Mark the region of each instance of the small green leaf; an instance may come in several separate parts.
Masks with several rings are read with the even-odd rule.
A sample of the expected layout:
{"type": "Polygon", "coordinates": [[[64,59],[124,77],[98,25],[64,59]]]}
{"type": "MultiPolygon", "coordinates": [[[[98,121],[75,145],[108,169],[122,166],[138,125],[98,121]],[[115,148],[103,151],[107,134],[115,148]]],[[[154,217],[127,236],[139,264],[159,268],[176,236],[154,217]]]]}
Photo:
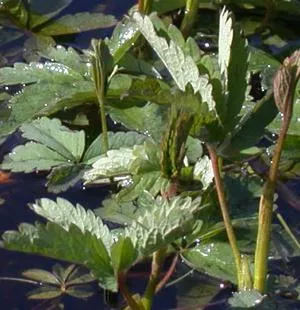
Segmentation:
{"type": "Polygon", "coordinates": [[[47,181],[46,185],[48,189],[48,191],[53,193],[57,193],[65,191],[76,184],[77,182],[81,180],[83,176],[86,169],[86,165],[79,164],[71,165],[67,165],[69,164],[65,165],[62,165],[58,167],[54,167],[51,171],[49,175],[47,177],[47,181]]]}
{"type": "Polygon", "coordinates": [[[193,175],[194,180],[198,180],[202,183],[203,187],[204,190],[208,188],[208,186],[212,183],[214,176],[212,168],[212,165],[210,159],[206,156],[204,156],[198,160],[194,166],[193,175]]]}
{"type": "Polygon", "coordinates": [[[39,269],[29,269],[23,272],[22,271],[22,275],[27,278],[38,281],[39,282],[51,284],[56,285],[60,285],[60,283],[56,277],[51,273],[45,270],[39,269]]]}
{"type": "Polygon", "coordinates": [[[49,36],[53,36],[70,34],[102,28],[108,28],[113,26],[116,24],[116,20],[114,16],[110,15],[105,15],[102,13],[95,13],[81,12],[83,13],[78,13],[74,15],[65,15],[56,20],[48,25],[44,26],[38,33],[49,36]]]}
{"type": "MultiPolygon", "coordinates": [[[[126,132],[108,132],[108,136],[109,146],[110,150],[114,149],[127,148],[131,148],[135,145],[139,145],[145,143],[143,142],[150,138],[146,136],[133,131],[126,132]]],[[[92,143],[87,150],[84,155],[83,162],[90,164],[94,163],[99,157],[105,153],[103,142],[103,136],[101,133],[92,143]]]]}
{"type": "Polygon", "coordinates": [[[135,261],[137,257],[137,254],[135,249],[130,238],[131,237],[122,237],[114,244],[113,244],[111,248],[111,252],[112,264],[116,274],[125,270],[132,266],[132,265],[135,261]]]}

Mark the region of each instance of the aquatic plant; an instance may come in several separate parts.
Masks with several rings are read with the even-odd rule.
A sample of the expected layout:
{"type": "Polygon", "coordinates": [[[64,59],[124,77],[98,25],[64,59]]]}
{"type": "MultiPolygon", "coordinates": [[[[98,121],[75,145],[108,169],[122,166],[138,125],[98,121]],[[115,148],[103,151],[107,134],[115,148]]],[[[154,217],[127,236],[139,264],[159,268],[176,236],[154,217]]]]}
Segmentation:
{"type": "MultiPolygon", "coordinates": [[[[173,263],[164,277],[160,277],[164,262],[168,256],[181,257],[188,265],[211,276],[230,281],[237,286],[238,293],[229,301],[233,308],[264,307],[273,302],[265,297],[269,256],[282,259],[282,248],[291,250],[287,256],[299,256],[299,241],[280,214],[276,212],[281,224],[272,222],[275,189],[279,178],[298,171],[293,164],[299,159],[298,152],[292,156],[299,138],[297,125],[299,99],[300,53],[295,51],[281,62],[265,52],[249,46],[233,14],[225,6],[220,12],[217,47],[217,54],[205,54],[191,35],[199,7],[196,1],[140,1],[138,7],[116,25],[111,38],[92,41],[91,49],[79,51],[59,45],[39,44],[38,54],[44,62],[15,63],[13,67],[0,68],[0,83],[4,88],[2,106],[6,111],[0,133],[4,137],[18,129],[26,143],[15,147],[3,160],[0,168],[17,172],[49,171],[47,186],[49,191],[59,193],[81,181],[87,186],[101,184],[111,185],[112,191],[100,208],[93,211],[60,198],[53,200],[42,198],[29,205],[32,211],[46,219],[47,223],[21,224],[18,231],[6,231],[2,237],[2,245],[6,249],[43,255],[83,265],[89,269],[102,288],[122,294],[128,309],[151,309],[155,294],[167,283],[175,268],[173,263]],[[126,278],[130,268],[149,258],[152,262],[148,283],[143,294],[134,294],[127,286],[126,278]],[[263,73],[263,82],[267,90],[258,101],[251,98],[250,75],[264,70],[266,61],[272,69],[263,73]],[[187,7],[179,28],[157,15],[183,6],[187,7]],[[269,157],[258,143],[270,130],[278,133],[274,148],[268,149],[269,157]],[[251,166],[251,160],[263,161],[269,169],[268,175],[264,175],[251,166]],[[113,132],[107,120],[122,124],[123,130],[113,132]],[[279,166],[281,155],[294,163],[287,168],[279,166]],[[95,111],[99,111],[96,123],[101,125],[101,129],[87,116],[95,111]],[[104,221],[116,222],[117,228],[111,229],[104,221]],[[8,87],[22,85],[15,94],[8,87]],[[282,118],[282,126],[278,118],[278,111],[282,118]],[[88,137],[87,131],[93,136],[92,142],[88,137]]],[[[267,14],[262,26],[265,27],[275,8],[267,4],[267,14]]],[[[223,3],[209,3],[214,9],[223,3]]],[[[278,10],[284,10],[282,4],[288,1],[278,3],[278,10]]],[[[35,37],[35,43],[41,43],[40,38],[35,37]]],[[[206,1],[199,1],[201,9],[206,1]]],[[[297,3],[289,1],[296,9],[297,3]]],[[[262,6],[255,2],[252,6],[262,6]]]]}

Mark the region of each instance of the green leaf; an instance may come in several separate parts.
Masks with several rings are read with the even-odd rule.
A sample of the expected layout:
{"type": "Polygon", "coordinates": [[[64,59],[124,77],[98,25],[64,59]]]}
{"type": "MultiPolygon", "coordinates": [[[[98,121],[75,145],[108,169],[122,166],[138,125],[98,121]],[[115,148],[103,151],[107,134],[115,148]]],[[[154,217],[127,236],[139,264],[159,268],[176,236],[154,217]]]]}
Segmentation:
{"type": "Polygon", "coordinates": [[[135,249],[130,238],[131,237],[121,237],[116,243],[112,245],[111,250],[111,252],[112,264],[116,273],[116,274],[123,271],[128,269],[135,261],[137,257],[137,254],[135,249]]]}
{"type": "Polygon", "coordinates": [[[184,252],[182,256],[188,265],[195,269],[199,271],[220,279],[225,280],[231,281],[232,283],[236,283],[236,273],[234,261],[231,248],[228,242],[217,242],[207,242],[203,244],[201,242],[195,247],[191,249],[184,252]]]}
{"type": "Polygon", "coordinates": [[[168,110],[166,106],[159,106],[155,104],[149,103],[142,107],[133,107],[125,109],[109,107],[109,115],[114,121],[122,123],[124,126],[130,130],[134,130],[151,137],[156,141],[159,142],[162,135],[165,129],[166,125],[167,110],[168,110]]]}
{"type": "Polygon", "coordinates": [[[15,24],[21,28],[26,28],[26,27],[28,20],[28,12],[22,0],[2,0],[0,4],[0,17],[3,18],[3,16],[7,18],[7,17],[11,19],[15,24]]]}
{"type": "Polygon", "coordinates": [[[102,13],[95,13],[81,12],[83,13],[78,13],[74,15],[65,15],[56,20],[48,25],[44,26],[38,33],[49,36],[53,36],[70,34],[102,28],[108,28],[113,26],[116,24],[116,20],[114,16],[110,15],[105,15],[102,13]]]}
{"type": "Polygon", "coordinates": [[[75,161],[79,161],[81,158],[84,151],[85,145],[85,135],[84,131],[73,131],[66,127],[62,125],[60,120],[56,119],[51,119],[43,117],[21,126],[22,136],[27,139],[35,141],[44,145],[60,154],[66,158],[75,161]]]}
{"type": "Polygon", "coordinates": [[[47,198],[43,198],[38,200],[34,203],[30,205],[30,208],[37,214],[45,218],[50,221],[55,223],[59,225],[66,230],[68,230],[72,224],[77,226],[83,233],[88,231],[93,235],[102,240],[107,249],[109,249],[113,242],[111,235],[107,226],[103,224],[100,218],[96,217],[94,213],[90,210],[85,210],[82,206],[78,204],[74,207],[70,202],[62,198],[57,198],[56,202],[47,198]]]}
{"type": "Polygon", "coordinates": [[[46,115],[81,104],[86,101],[94,101],[96,98],[93,85],[91,81],[75,81],[74,83],[50,84],[46,82],[30,85],[25,87],[22,92],[17,94],[10,99],[9,106],[11,113],[9,119],[0,126],[0,136],[6,135],[12,132],[16,129],[23,123],[37,116],[46,115]]]}
{"type": "Polygon", "coordinates": [[[129,174],[128,166],[134,158],[132,149],[126,148],[121,148],[117,150],[110,150],[105,154],[101,156],[98,160],[93,163],[92,169],[88,170],[84,175],[84,180],[85,178],[86,183],[90,183],[98,179],[104,178],[106,179],[114,176],[127,175],[129,174]]]}
{"type": "Polygon", "coordinates": [[[73,165],[67,164],[66,165],[62,165],[58,167],[54,167],[50,173],[47,177],[47,181],[46,185],[48,189],[48,191],[53,193],[57,193],[65,191],[74,185],[81,180],[83,176],[86,169],[87,169],[86,165],[78,164],[73,165]]]}
{"type": "Polygon", "coordinates": [[[198,160],[194,166],[193,175],[194,180],[198,180],[202,183],[203,187],[204,190],[208,188],[213,181],[214,176],[211,162],[208,156],[204,156],[198,160]]]}
{"type": "MultiPolygon", "coordinates": [[[[110,150],[114,149],[127,148],[131,148],[135,145],[139,145],[145,143],[143,142],[150,138],[146,136],[133,131],[126,132],[108,132],[108,136],[109,146],[110,150]]],[[[105,153],[103,142],[103,136],[101,133],[92,143],[87,150],[84,155],[83,162],[90,164],[96,161],[99,157],[105,153]]]]}
{"type": "Polygon", "coordinates": [[[185,6],[186,2],[185,0],[158,0],[153,2],[153,8],[152,6],[153,11],[156,11],[160,13],[164,13],[172,11],[185,6]]]}
{"type": "Polygon", "coordinates": [[[238,310],[247,309],[268,310],[277,309],[276,304],[270,300],[269,301],[267,296],[265,295],[260,294],[258,291],[254,290],[245,290],[247,291],[242,291],[233,293],[233,296],[229,299],[229,303],[232,308],[233,309],[238,310]]]}
{"type": "Polygon", "coordinates": [[[130,237],[141,258],[146,257],[160,248],[165,247],[185,235],[193,231],[196,220],[196,216],[199,211],[201,211],[200,203],[201,203],[200,199],[192,200],[189,196],[188,198],[176,197],[170,200],[164,199],[162,197],[158,197],[153,203],[153,207],[142,215],[128,227],[125,228],[125,236],[130,237]]]}
{"type": "Polygon", "coordinates": [[[113,56],[114,62],[116,65],[121,60],[126,53],[132,46],[132,45],[136,40],[138,38],[139,34],[137,27],[128,18],[124,18],[123,20],[118,23],[114,29],[114,30],[111,37],[108,41],[107,43],[110,50],[111,55],[113,56]]]}
{"type": "Polygon", "coordinates": [[[56,277],[51,273],[45,270],[39,269],[29,269],[23,272],[22,271],[22,276],[23,276],[30,279],[35,280],[39,282],[51,284],[55,285],[59,285],[60,283],[56,277]]]}
{"type": "Polygon", "coordinates": [[[135,175],[128,181],[128,186],[125,180],[125,185],[123,189],[119,191],[117,195],[116,194],[116,199],[121,202],[129,202],[137,198],[141,195],[146,191],[150,193],[154,196],[163,192],[168,188],[169,183],[168,179],[162,177],[160,171],[149,171],[151,172],[146,172],[135,175]]]}
{"type": "Polygon", "coordinates": [[[30,291],[27,295],[27,298],[30,299],[50,299],[58,297],[62,295],[63,295],[63,293],[59,287],[49,286],[43,286],[30,291]]]}
{"type": "Polygon", "coordinates": [[[117,286],[111,265],[110,258],[106,249],[101,240],[88,231],[83,233],[78,227],[73,224],[69,226],[68,232],[63,228],[56,224],[49,222],[46,226],[42,225],[33,226],[31,225],[21,225],[19,231],[8,231],[4,233],[3,238],[5,248],[12,250],[24,252],[33,253],[80,264],[84,265],[91,270],[102,286],[111,290],[116,291],[117,286]]]}
{"type": "Polygon", "coordinates": [[[242,107],[245,97],[247,86],[248,53],[246,40],[241,36],[240,29],[235,24],[232,14],[224,7],[220,16],[219,45],[219,64],[221,73],[223,80],[224,96],[225,102],[221,102],[222,106],[218,111],[221,118],[226,128],[230,131],[236,124],[238,120],[237,117],[242,107]]]}
{"type": "Polygon", "coordinates": [[[53,151],[45,146],[34,142],[29,142],[29,143],[15,147],[13,151],[9,154],[5,156],[1,166],[2,169],[8,169],[14,172],[32,172],[36,170],[47,170],[52,167],[61,165],[66,163],[66,158],[54,151],[53,151]]]}
{"type": "Polygon", "coordinates": [[[74,82],[78,80],[83,80],[83,77],[79,73],[64,65],[59,63],[50,62],[40,63],[33,62],[28,65],[23,63],[15,63],[13,68],[8,67],[0,68],[0,85],[6,85],[27,84],[45,81],[49,83],[63,83],[74,82]]]}
{"type": "Polygon", "coordinates": [[[65,47],[61,45],[51,46],[47,45],[49,46],[39,49],[39,54],[43,57],[64,65],[79,73],[86,78],[89,78],[91,75],[91,65],[88,61],[87,58],[79,54],[76,50],[71,47],[65,47]]]}
{"type": "Polygon", "coordinates": [[[53,0],[50,2],[42,2],[39,0],[31,0],[29,4],[30,17],[30,21],[29,28],[31,29],[40,25],[51,19],[57,15],[64,9],[72,3],[72,0],[53,0]]]}
{"type": "Polygon", "coordinates": [[[196,64],[190,55],[185,55],[179,45],[171,40],[169,44],[166,39],[157,35],[151,20],[148,16],[142,17],[137,11],[133,16],[134,21],[145,38],[152,47],[166,67],[180,90],[185,91],[185,89],[188,84],[192,85],[193,89],[195,93],[200,92],[203,102],[207,103],[208,109],[210,111],[215,109],[215,103],[212,94],[212,85],[210,84],[207,76],[201,76],[196,64]]]}

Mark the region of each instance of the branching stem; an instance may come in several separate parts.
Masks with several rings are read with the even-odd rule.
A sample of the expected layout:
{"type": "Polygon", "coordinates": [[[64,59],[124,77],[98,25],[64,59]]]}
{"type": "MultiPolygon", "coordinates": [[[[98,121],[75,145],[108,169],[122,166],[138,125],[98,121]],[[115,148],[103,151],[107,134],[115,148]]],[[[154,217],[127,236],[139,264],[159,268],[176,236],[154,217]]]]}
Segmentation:
{"type": "Polygon", "coordinates": [[[140,306],[138,304],[132,296],[132,295],[129,291],[126,282],[126,276],[124,273],[120,273],[118,277],[118,281],[119,289],[123,297],[126,301],[128,306],[131,310],[141,310],[140,306]]]}

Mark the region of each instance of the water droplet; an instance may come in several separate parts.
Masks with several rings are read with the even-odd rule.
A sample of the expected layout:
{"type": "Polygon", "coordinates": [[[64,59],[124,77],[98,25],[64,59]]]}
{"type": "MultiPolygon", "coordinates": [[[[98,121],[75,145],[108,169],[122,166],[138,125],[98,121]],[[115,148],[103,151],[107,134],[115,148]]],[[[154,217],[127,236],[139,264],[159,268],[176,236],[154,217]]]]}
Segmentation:
{"type": "Polygon", "coordinates": [[[46,107],[49,105],[46,103],[43,105],[46,107]]]}
{"type": "Polygon", "coordinates": [[[84,186],[82,186],[82,190],[86,190],[86,187],[84,186]]]}
{"type": "Polygon", "coordinates": [[[8,85],[7,87],[6,85],[4,89],[6,90],[4,91],[6,91],[10,90],[9,89],[8,85]]]}

